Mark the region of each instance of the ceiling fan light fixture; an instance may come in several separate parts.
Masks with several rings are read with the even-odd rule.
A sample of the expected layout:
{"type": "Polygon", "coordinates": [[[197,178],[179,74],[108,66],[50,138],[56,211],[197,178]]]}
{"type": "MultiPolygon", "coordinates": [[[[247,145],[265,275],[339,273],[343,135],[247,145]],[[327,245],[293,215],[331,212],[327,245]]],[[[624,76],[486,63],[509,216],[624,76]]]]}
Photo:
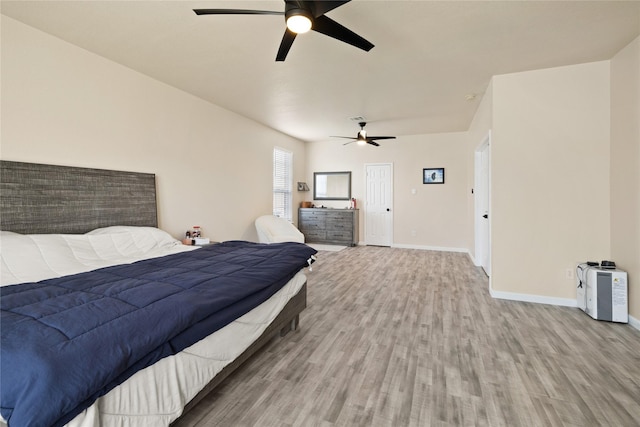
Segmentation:
{"type": "Polygon", "coordinates": [[[286,24],[288,29],[293,32],[299,34],[305,33],[312,29],[312,17],[310,13],[304,9],[300,9],[297,8],[286,11],[286,24]]]}
{"type": "Polygon", "coordinates": [[[357,145],[363,146],[367,144],[377,147],[381,145],[376,140],[382,140],[395,139],[395,136],[367,136],[367,133],[364,128],[366,126],[366,122],[363,121],[359,123],[361,130],[357,133],[356,138],[352,138],[343,136],[336,136],[339,138],[344,138],[352,140],[342,145],[346,145],[356,141],[357,145]]]}

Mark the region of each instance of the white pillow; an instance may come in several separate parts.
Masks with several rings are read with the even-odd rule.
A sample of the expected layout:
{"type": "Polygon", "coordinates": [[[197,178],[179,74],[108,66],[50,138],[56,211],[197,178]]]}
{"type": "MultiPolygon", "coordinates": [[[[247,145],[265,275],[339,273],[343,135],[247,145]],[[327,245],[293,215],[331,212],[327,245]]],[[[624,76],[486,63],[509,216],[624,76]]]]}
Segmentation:
{"type": "Polygon", "coordinates": [[[102,235],[123,234],[127,234],[137,238],[151,238],[160,244],[165,244],[178,242],[170,234],[158,228],[153,227],[133,226],[111,226],[100,228],[85,233],[85,235],[102,235]]]}
{"type": "Polygon", "coordinates": [[[129,263],[144,259],[157,257],[193,249],[193,247],[183,245],[164,231],[151,227],[124,227],[119,226],[97,229],[85,234],[44,234],[24,235],[3,231],[0,235],[1,259],[0,286],[30,281],[37,281],[81,272],[112,265],[129,263]]]}

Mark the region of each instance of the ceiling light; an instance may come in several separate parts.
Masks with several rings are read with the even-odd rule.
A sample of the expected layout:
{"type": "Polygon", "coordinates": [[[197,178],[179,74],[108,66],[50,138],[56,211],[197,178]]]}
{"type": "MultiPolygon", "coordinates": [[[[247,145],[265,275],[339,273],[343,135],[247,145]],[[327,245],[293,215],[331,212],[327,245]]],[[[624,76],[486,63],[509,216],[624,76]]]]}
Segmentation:
{"type": "Polygon", "coordinates": [[[366,137],[366,131],[363,129],[359,131],[357,137],[357,144],[360,145],[366,145],[367,140],[366,137]]]}
{"type": "Polygon", "coordinates": [[[293,32],[299,34],[308,32],[312,26],[311,14],[307,11],[303,9],[292,9],[286,12],[286,24],[288,29],[293,32]]]}

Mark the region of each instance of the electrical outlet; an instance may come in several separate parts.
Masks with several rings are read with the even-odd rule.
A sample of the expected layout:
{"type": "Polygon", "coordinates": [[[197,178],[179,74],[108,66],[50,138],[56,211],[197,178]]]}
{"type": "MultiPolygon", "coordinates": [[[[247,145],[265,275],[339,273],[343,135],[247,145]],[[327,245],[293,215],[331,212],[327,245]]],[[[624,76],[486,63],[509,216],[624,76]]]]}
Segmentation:
{"type": "Polygon", "coordinates": [[[414,237],[418,234],[417,233],[416,230],[411,230],[411,236],[414,237]]]}
{"type": "Polygon", "coordinates": [[[572,268],[567,268],[565,272],[565,275],[567,279],[573,279],[574,277],[574,272],[572,268]]]}

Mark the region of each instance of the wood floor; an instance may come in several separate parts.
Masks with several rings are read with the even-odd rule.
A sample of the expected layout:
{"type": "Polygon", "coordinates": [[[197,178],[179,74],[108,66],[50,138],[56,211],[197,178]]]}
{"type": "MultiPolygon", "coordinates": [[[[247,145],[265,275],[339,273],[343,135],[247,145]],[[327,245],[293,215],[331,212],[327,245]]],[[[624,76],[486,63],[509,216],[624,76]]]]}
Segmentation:
{"type": "Polygon", "coordinates": [[[640,426],[640,331],[626,325],[595,321],[577,309],[491,299],[487,278],[473,265],[466,254],[376,247],[356,247],[337,252],[322,252],[308,277],[308,306],[301,316],[300,329],[270,343],[181,421],[179,427],[231,426],[640,426]]]}

